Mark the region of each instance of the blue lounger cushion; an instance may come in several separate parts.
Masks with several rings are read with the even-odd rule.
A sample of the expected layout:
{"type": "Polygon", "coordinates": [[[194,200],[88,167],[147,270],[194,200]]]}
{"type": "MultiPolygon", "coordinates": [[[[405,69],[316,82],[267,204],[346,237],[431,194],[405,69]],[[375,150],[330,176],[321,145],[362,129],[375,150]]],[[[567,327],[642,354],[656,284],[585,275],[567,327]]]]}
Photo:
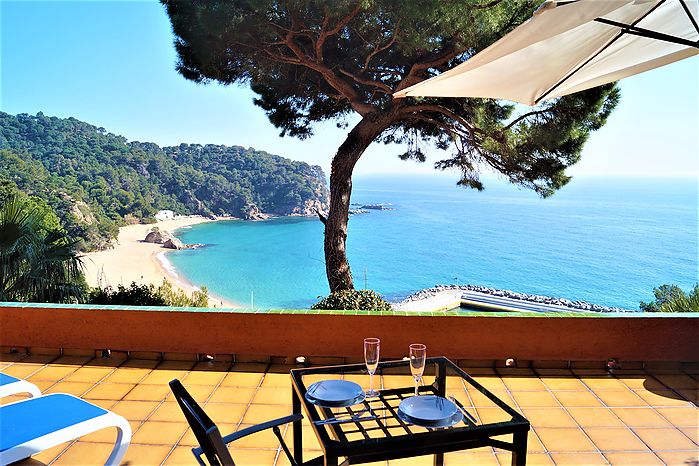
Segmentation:
{"type": "Polygon", "coordinates": [[[0,386],[6,385],[11,383],[15,383],[21,380],[3,373],[0,373],[0,386]]]}
{"type": "Polygon", "coordinates": [[[5,465],[23,459],[52,447],[102,429],[112,427],[117,428],[117,437],[111,453],[105,464],[112,466],[119,465],[130,443],[131,429],[127,420],[116,414],[72,395],[59,393],[31,398],[0,406],[0,465],[5,465]]]}
{"type": "Polygon", "coordinates": [[[12,395],[19,393],[28,393],[35,397],[40,396],[41,392],[37,386],[31,383],[26,381],[0,372],[0,397],[12,395]]]}
{"type": "Polygon", "coordinates": [[[0,407],[0,417],[2,421],[0,425],[0,451],[4,451],[28,441],[94,418],[108,413],[108,411],[78,398],[63,394],[52,394],[26,400],[21,403],[15,403],[0,407]]]}

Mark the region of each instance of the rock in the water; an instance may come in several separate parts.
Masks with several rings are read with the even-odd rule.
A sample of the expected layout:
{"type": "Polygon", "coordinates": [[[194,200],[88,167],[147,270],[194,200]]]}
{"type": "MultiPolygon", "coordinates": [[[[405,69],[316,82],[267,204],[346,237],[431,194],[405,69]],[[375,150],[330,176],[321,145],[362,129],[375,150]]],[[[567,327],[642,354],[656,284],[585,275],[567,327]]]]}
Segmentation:
{"type": "Polygon", "coordinates": [[[188,247],[178,239],[174,237],[170,237],[163,243],[163,247],[166,248],[179,250],[180,249],[185,249],[188,247]]]}

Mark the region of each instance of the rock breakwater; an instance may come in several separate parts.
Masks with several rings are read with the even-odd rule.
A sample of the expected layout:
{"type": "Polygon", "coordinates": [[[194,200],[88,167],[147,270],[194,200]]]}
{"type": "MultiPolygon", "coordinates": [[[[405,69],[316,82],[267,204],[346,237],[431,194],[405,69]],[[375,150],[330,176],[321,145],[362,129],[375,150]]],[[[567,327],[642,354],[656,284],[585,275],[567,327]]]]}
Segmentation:
{"type": "Polygon", "coordinates": [[[547,296],[527,294],[508,290],[503,290],[482,286],[468,285],[437,285],[431,288],[424,289],[410,295],[399,303],[396,306],[402,306],[408,303],[419,301],[433,297],[443,292],[457,291],[468,292],[476,292],[494,296],[501,297],[535,303],[565,307],[575,310],[589,311],[594,312],[635,312],[631,310],[614,307],[605,306],[582,301],[572,301],[565,298],[560,298],[547,296]]]}

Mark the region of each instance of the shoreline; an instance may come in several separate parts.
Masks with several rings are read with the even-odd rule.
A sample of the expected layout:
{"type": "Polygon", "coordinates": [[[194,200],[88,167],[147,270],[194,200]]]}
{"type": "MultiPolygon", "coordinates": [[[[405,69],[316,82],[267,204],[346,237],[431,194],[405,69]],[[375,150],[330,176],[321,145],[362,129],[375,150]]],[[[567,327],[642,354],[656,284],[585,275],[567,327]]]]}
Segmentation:
{"type": "Polygon", "coordinates": [[[620,312],[626,313],[639,312],[634,310],[595,304],[583,301],[573,301],[563,298],[535,295],[474,285],[437,285],[430,288],[423,289],[412,294],[392,306],[396,310],[408,311],[427,310],[433,310],[438,307],[444,310],[456,302],[460,303],[462,295],[467,292],[481,294],[485,296],[506,298],[524,303],[538,304],[545,308],[554,306],[569,309],[573,311],[595,312],[599,313],[620,312]]]}
{"type": "MultiPolygon", "coordinates": [[[[143,242],[146,234],[154,227],[174,233],[176,230],[198,224],[217,221],[234,220],[234,218],[222,217],[215,220],[200,216],[188,216],[154,223],[121,226],[114,247],[106,250],[83,254],[85,278],[89,286],[110,286],[115,287],[121,284],[127,286],[134,282],[140,285],[151,285],[160,286],[165,278],[176,288],[190,294],[201,289],[180,275],[167,258],[167,252],[172,251],[159,244],[143,242]]],[[[209,307],[238,308],[245,307],[237,303],[224,299],[209,292],[209,307]]]]}

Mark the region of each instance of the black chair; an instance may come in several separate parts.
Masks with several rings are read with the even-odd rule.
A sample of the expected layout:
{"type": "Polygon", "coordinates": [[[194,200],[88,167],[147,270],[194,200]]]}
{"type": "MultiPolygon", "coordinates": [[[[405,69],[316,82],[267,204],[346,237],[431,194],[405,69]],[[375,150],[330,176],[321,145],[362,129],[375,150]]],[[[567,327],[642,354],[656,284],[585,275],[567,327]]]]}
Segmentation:
{"type": "Polygon", "coordinates": [[[303,419],[302,414],[295,414],[243,429],[223,437],[217,426],[191,396],[177,378],[168,382],[174,395],[201,447],[191,449],[200,466],[207,466],[202,459],[203,454],[211,466],[236,466],[227,447],[229,443],[252,434],[266,430],[271,428],[280,441],[281,445],[291,464],[295,466],[312,466],[324,464],[322,455],[300,465],[295,461],[281,434],[279,426],[303,419]]]}

